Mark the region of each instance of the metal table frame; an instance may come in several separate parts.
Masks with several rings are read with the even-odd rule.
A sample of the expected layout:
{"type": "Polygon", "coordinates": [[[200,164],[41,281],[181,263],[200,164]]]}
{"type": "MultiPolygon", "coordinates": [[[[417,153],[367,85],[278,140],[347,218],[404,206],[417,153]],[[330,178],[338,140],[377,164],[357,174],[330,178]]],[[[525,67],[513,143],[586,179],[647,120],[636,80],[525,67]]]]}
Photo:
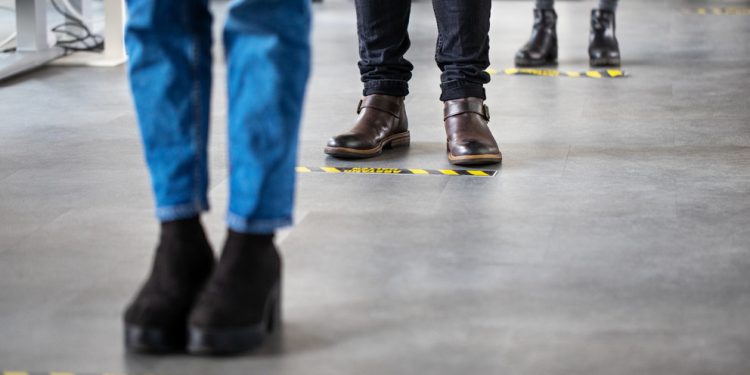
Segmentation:
{"type": "MultiPolygon", "coordinates": [[[[54,46],[56,42],[49,31],[47,20],[47,0],[16,0],[16,27],[17,31],[16,42],[17,47],[15,52],[0,53],[0,80],[44,65],[63,56],[65,52],[62,48],[54,46]]],[[[105,49],[103,53],[77,53],[60,60],[61,64],[77,65],[114,66],[121,64],[126,61],[123,39],[123,30],[125,19],[124,0],[105,0],[105,49]]],[[[85,20],[90,19],[91,11],[90,0],[70,0],[71,4],[78,9],[85,20]]]]}
{"type": "Polygon", "coordinates": [[[47,7],[46,0],[16,0],[16,52],[0,53],[0,80],[45,64],[63,55],[65,51],[60,47],[49,46],[55,42],[48,40],[47,13],[47,7]]]}

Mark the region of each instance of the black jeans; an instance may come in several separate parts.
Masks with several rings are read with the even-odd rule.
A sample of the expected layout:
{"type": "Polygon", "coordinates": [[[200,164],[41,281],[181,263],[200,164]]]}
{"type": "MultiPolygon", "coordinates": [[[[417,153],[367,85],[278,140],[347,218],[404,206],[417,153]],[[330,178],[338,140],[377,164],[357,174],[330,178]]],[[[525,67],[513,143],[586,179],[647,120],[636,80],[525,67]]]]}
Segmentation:
{"type": "MultiPolygon", "coordinates": [[[[432,0],[439,33],[437,43],[435,59],[442,72],[441,79],[442,94],[440,99],[444,101],[468,97],[486,98],[483,85],[490,81],[490,76],[484,71],[489,65],[489,37],[491,0],[432,0]]],[[[403,57],[410,45],[408,27],[411,5],[411,0],[356,0],[360,58],[359,67],[365,95],[382,94],[397,96],[404,96],[408,94],[408,82],[412,75],[413,65],[403,57]]]]}

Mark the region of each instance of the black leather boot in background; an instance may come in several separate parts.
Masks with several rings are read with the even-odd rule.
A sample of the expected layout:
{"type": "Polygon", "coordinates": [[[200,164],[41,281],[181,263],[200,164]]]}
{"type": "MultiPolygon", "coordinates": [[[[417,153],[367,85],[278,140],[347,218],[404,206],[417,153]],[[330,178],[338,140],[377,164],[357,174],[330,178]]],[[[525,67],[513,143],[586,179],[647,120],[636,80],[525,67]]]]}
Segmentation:
{"type": "Polygon", "coordinates": [[[217,355],[225,355],[238,354],[258,347],[266,336],[280,327],[281,305],[281,258],[274,244],[272,235],[254,235],[238,233],[230,230],[220,261],[195,306],[189,320],[189,351],[194,354],[217,355]]]}
{"type": "Polygon", "coordinates": [[[557,16],[555,11],[551,9],[534,9],[534,23],[530,39],[516,54],[515,59],[516,66],[523,67],[532,67],[555,64],[557,62],[558,48],[556,29],[556,24],[557,16]]]}
{"type": "Polygon", "coordinates": [[[620,66],[621,61],[619,47],[615,34],[615,14],[609,11],[593,9],[591,13],[591,24],[589,49],[590,65],[595,67],[612,66],[620,66]]]}
{"type": "Polygon", "coordinates": [[[151,274],[135,298],[127,308],[124,316],[126,348],[132,351],[148,353],[163,353],[185,351],[187,342],[187,320],[196,298],[212,271],[215,261],[213,253],[198,218],[187,219],[162,223],[160,241],[156,251],[151,274]]]}

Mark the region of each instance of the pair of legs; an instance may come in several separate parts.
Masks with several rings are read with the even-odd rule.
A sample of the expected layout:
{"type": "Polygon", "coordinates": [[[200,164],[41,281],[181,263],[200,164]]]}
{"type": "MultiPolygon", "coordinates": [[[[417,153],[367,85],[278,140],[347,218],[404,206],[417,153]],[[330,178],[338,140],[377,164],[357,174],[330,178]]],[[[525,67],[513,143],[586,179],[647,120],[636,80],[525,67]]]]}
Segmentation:
{"type": "MultiPolygon", "coordinates": [[[[490,81],[490,76],[484,71],[489,65],[489,37],[491,0],[466,1],[452,0],[433,0],[433,6],[438,28],[438,37],[435,54],[435,60],[442,73],[441,77],[442,101],[471,97],[486,99],[483,85],[490,81]]],[[[356,0],[357,19],[360,59],[358,64],[364,88],[363,95],[380,94],[394,96],[406,96],[409,92],[408,83],[412,75],[413,65],[403,57],[411,45],[408,30],[411,6],[411,0],[356,0]]]]}
{"type": "MultiPolygon", "coordinates": [[[[359,64],[364,97],[357,109],[359,117],[352,131],[334,137],[329,142],[325,152],[333,156],[348,158],[361,158],[379,155],[386,147],[408,146],[410,138],[403,98],[409,94],[409,81],[412,75],[413,65],[403,57],[410,46],[408,30],[411,7],[411,0],[355,0],[360,59],[359,64]]],[[[490,76],[484,71],[489,65],[489,36],[491,0],[433,0],[433,6],[438,28],[438,36],[435,59],[441,71],[441,100],[446,102],[446,122],[460,121],[459,128],[469,129],[472,135],[469,139],[461,138],[453,153],[458,162],[500,162],[500,153],[487,125],[489,118],[487,109],[483,102],[486,98],[484,85],[490,81],[490,76]],[[471,142],[471,150],[460,149],[466,146],[465,142],[471,142]]],[[[449,138],[454,129],[450,125],[449,138]]]]}
{"type": "MultiPolygon", "coordinates": [[[[536,8],[534,12],[534,24],[531,37],[525,45],[516,53],[515,60],[517,66],[541,66],[557,63],[558,49],[556,27],[557,16],[554,7],[554,0],[536,0],[536,8]]],[[[590,66],[620,66],[620,61],[619,45],[615,35],[615,14],[619,0],[599,0],[599,7],[591,11],[591,26],[589,40],[590,66]]]]}
{"type": "Polygon", "coordinates": [[[280,260],[272,241],[275,230],[291,223],[298,131],[310,62],[309,30],[310,13],[308,0],[238,0],[231,3],[223,35],[228,71],[229,186],[230,194],[227,222],[229,232],[221,259],[215,268],[213,255],[199,220],[199,215],[208,208],[208,156],[207,151],[212,74],[212,18],[207,0],[128,0],[127,48],[130,57],[129,76],[157,207],[156,214],[163,226],[151,275],[125,313],[126,345],[133,350],[151,352],[179,351],[187,349],[200,353],[241,352],[259,341],[278,316],[280,260]]]}

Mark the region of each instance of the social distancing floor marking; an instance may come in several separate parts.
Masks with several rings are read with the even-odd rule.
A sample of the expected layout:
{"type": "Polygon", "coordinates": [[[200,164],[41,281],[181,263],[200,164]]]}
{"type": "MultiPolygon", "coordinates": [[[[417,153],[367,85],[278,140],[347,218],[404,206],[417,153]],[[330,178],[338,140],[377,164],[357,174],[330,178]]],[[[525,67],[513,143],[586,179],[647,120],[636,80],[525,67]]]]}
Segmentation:
{"type": "Polygon", "coordinates": [[[510,68],[499,71],[494,69],[488,69],[485,71],[491,75],[496,75],[500,74],[505,75],[524,75],[550,77],[592,78],[598,79],[603,78],[624,78],[629,76],[624,71],[617,69],[596,70],[580,71],[564,71],[555,69],[521,68],[510,68]]]}
{"type": "Polygon", "coordinates": [[[710,15],[735,15],[746,16],[750,15],[750,7],[701,7],[697,8],[688,8],[683,10],[683,13],[690,14],[695,14],[703,16],[710,15]]]}
{"type": "Polygon", "coordinates": [[[319,173],[342,174],[371,174],[394,175],[431,175],[454,176],[492,177],[497,174],[497,170],[471,170],[449,169],[432,170],[430,169],[411,169],[391,168],[369,167],[304,167],[300,166],[295,168],[298,173],[319,173]]]}

